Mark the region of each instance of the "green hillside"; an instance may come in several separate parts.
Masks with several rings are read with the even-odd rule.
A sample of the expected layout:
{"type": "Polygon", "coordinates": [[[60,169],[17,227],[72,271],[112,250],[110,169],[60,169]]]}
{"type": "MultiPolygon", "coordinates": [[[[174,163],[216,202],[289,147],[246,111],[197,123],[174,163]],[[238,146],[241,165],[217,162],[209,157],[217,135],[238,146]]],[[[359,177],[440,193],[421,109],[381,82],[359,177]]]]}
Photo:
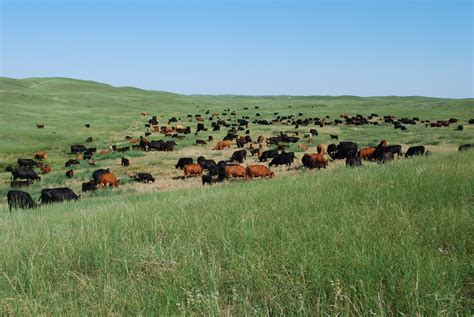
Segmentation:
{"type": "MultiPolygon", "coordinates": [[[[180,95],[64,78],[34,78],[21,80],[0,78],[0,255],[0,315],[17,315],[244,315],[470,315],[474,312],[473,261],[474,163],[472,152],[458,153],[457,146],[474,142],[474,126],[466,122],[474,116],[474,99],[445,99],[421,97],[291,96],[180,95]],[[338,134],[340,140],[357,141],[361,147],[377,145],[382,139],[401,146],[424,145],[433,154],[429,157],[403,158],[384,164],[365,162],[362,168],[346,168],[343,161],[331,161],[327,169],[310,171],[301,168],[302,151],[293,143],[288,149],[297,153],[295,166],[271,168],[276,176],[270,180],[241,180],[203,187],[199,178],[180,180],[182,172],[173,167],[179,157],[203,155],[216,160],[227,159],[237,148],[213,152],[213,142],[197,147],[194,140],[222,139],[228,129],[188,134],[172,152],[133,152],[96,155],[97,166],[91,166],[85,161],[74,167],[74,179],[65,178],[65,161],[75,157],[68,153],[70,144],[83,144],[107,150],[111,144],[128,145],[125,136],[139,137],[144,134],[147,118],[140,114],[144,111],[158,116],[159,125],[168,125],[169,118],[176,117],[178,122],[195,130],[197,123],[191,115],[217,112],[228,120],[231,112],[254,119],[273,119],[277,115],[337,119],[342,113],[368,115],[373,113],[431,120],[457,118],[459,122],[446,128],[427,128],[421,123],[401,131],[388,124],[357,126],[337,126],[249,125],[250,135],[254,140],[260,135],[270,136],[283,132],[301,136],[313,127],[319,131],[307,152],[315,152],[316,144],[331,144],[330,134],[338,134]],[[79,201],[8,212],[5,196],[10,189],[10,174],[2,171],[21,157],[30,158],[38,150],[47,150],[53,171],[26,189],[36,201],[42,188],[68,186],[78,193],[96,168],[108,168],[122,180],[120,188],[83,193],[79,201]],[[151,184],[139,184],[131,181],[127,173],[151,172],[157,180],[151,184]],[[123,154],[131,160],[130,168],[119,166],[123,154]],[[45,129],[37,129],[35,124],[45,124],[45,129]],[[87,137],[93,137],[93,143],[84,143],[87,137]],[[455,128],[460,124],[465,125],[462,132],[455,128]]],[[[171,140],[162,134],[154,133],[148,138],[171,140]]],[[[257,159],[249,155],[246,164],[256,163],[257,159]]],[[[210,129],[210,120],[203,122],[210,129]]]]}

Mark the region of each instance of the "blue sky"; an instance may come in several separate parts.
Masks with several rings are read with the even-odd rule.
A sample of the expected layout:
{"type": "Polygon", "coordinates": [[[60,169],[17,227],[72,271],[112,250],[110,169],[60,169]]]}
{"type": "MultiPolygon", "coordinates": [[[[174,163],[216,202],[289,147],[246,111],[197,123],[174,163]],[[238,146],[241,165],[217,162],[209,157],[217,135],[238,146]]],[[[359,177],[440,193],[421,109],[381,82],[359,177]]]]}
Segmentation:
{"type": "Polygon", "coordinates": [[[89,0],[85,1],[17,0],[1,0],[0,76],[19,78],[59,76],[94,80],[120,86],[129,86],[182,93],[235,94],[351,95],[419,95],[458,98],[473,96],[473,0],[433,0],[289,1],[244,0],[198,1],[89,0]]]}

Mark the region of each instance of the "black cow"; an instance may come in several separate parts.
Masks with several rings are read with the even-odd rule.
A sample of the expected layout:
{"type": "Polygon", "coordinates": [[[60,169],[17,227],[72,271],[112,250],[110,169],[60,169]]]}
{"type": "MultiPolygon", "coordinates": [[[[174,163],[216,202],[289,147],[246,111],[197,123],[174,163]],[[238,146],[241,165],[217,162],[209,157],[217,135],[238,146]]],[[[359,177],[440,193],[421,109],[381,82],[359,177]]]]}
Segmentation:
{"type": "Polygon", "coordinates": [[[83,145],[73,145],[69,148],[71,149],[71,153],[74,154],[81,153],[87,150],[87,148],[83,145]]]}
{"type": "Polygon", "coordinates": [[[369,158],[369,160],[376,161],[383,161],[384,157],[384,153],[389,152],[395,154],[397,154],[397,156],[401,156],[402,154],[402,149],[401,145],[390,145],[386,146],[378,146],[376,150],[372,154],[369,158]]]}
{"type": "Polygon", "coordinates": [[[335,146],[333,145],[329,145],[327,151],[329,155],[332,159],[346,159],[347,157],[356,156],[358,148],[358,147],[357,143],[351,142],[344,142],[344,141],[335,146]]]}
{"type": "Polygon", "coordinates": [[[82,192],[91,191],[95,191],[97,188],[96,184],[94,180],[90,180],[89,182],[82,183],[82,192]]]}
{"type": "Polygon", "coordinates": [[[110,169],[106,168],[108,169],[99,169],[95,170],[92,174],[93,179],[96,185],[99,184],[100,180],[100,176],[103,174],[110,173],[110,169]]]}
{"type": "Polygon", "coordinates": [[[456,128],[458,129],[456,130],[463,131],[464,128],[463,125],[460,125],[456,128]]]}
{"type": "Polygon", "coordinates": [[[11,171],[12,175],[12,180],[16,182],[16,179],[20,179],[33,180],[31,181],[37,180],[41,180],[41,179],[33,169],[28,167],[22,167],[13,170],[11,171]]]}
{"type": "Polygon", "coordinates": [[[130,163],[129,159],[128,159],[124,157],[122,157],[121,160],[121,165],[127,167],[131,164],[130,163]]]}
{"type": "Polygon", "coordinates": [[[265,161],[270,158],[274,158],[277,154],[278,156],[278,150],[266,150],[268,151],[261,152],[258,157],[259,161],[261,162],[265,161]]]}
{"type": "Polygon", "coordinates": [[[212,176],[210,175],[203,175],[201,176],[202,182],[203,187],[206,183],[210,185],[212,185],[213,182],[214,184],[214,180],[212,176]]]}
{"type": "Polygon", "coordinates": [[[199,123],[197,125],[197,132],[201,131],[205,131],[207,130],[204,125],[205,124],[199,123]]]}
{"type": "Polygon", "coordinates": [[[193,162],[193,159],[188,157],[183,157],[185,158],[180,158],[175,166],[176,169],[183,169],[185,165],[194,163],[193,162]]]}
{"type": "Polygon", "coordinates": [[[246,158],[247,153],[245,149],[241,150],[239,150],[234,152],[231,157],[230,160],[232,162],[236,162],[243,163],[246,158]]]}
{"type": "Polygon", "coordinates": [[[20,159],[20,157],[17,161],[19,167],[30,167],[28,168],[34,167],[38,167],[39,163],[32,159],[20,159]]]}
{"type": "Polygon", "coordinates": [[[351,167],[355,167],[362,166],[362,162],[359,156],[355,155],[357,156],[351,156],[346,158],[346,168],[347,166],[351,167]]]}
{"type": "Polygon", "coordinates": [[[68,160],[65,164],[65,167],[69,167],[73,165],[79,165],[80,163],[79,161],[74,159],[72,159],[68,160]]]}
{"type": "Polygon", "coordinates": [[[419,155],[424,155],[425,151],[425,147],[423,146],[412,146],[414,147],[410,147],[405,154],[405,156],[406,158],[419,155]]]}
{"type": "Polygon", "coordinates": [[[16,188],[27,187],[32,184],[33,184],[33,181],[29,179],[25,180],[27,181],[13,181],[10,183],[11,187],[12,188],[16,188]]]}
{"type": "Polygon", "coordinates": [[[151,182],[155,182],[155,179],[151,174],[147,173],[139,173],[134,177],[136,181],[147,183],[151,182]]]}
{"type": "Polygon", "coordinates": [[[334,135],[330,134],[330,138],[333,139],[338,140],[338,135],[334,135]]]}
{"type": "Polygon", "coordinates": [[[271,168],[273,165],[277,166],[282,165],[291,166],[295,158],[295,156],[293,152],[287,152],[289,153],[282,152],[284,153],[278,154],[272,159],[272,160],[269,165],[271,168]]]}
{"type": "Polygon", "coordinates": [[[10,211],[14,208],[26,209],[35,208],[37,207],[37,205],[33,200],[29,193],[21,191],[15,190],[10,190],[7,194],[7,199],[10,211]]]}
{"type": "Polygon", "coordinates": [[[198,145],[205,145],[208,143],[206,141],[202,140],[196,139],[195,144],[198,145]]]}
{"type": "Polygon", "coordinates": [[[52,203],[65,201],[76,200],[80,198],[80,196],[76,195],[70,188],[64,187],[62,188],[54,188],[44,189],[41,191],[41,195],[40,199],[43,204],[47,204],[52,203]]]}
{"type": "Polygon", "coordinates": [[[216,166],[217,166],[216,162],[214,160],[210,159],[206,159],[202,156],[201,156],[197,158],[197,163],[204,169],[210,170],[216,166]]]}
{"type": "Polygon", "coordinates": [[[472,149],[474,146],[474,145],[470,144],[465,144],[463,145],[462,145],[458,147],[458,151],[464,151],[472,149]]]}

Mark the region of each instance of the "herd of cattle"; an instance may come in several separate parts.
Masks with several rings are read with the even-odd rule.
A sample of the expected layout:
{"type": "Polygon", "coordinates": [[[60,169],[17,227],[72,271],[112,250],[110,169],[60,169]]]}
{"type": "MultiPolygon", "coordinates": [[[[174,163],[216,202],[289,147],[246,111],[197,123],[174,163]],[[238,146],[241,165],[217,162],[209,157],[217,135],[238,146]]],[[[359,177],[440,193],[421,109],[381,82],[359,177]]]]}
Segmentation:
{"type": "MultiPolygon", "coordinates": [[[[235,144],[238,150],[234,151],[228,160],[215,161],[199,155],[196,161],[190,157],[180,158],[174,168],[183,170],[183,178],[200,175],[203,185],[211,184],[234,178],[252,179],[258,177],[273,177],[274,173],[269,169],[274,166],[291,166],[297,157],[294,152],[285,151],[289,143],[305,141],[297,145],[300,150],[307,151],[314,137],[318,136],[318,131],[312,127],[300,137],[298,131],[291,135],[281,132],[277,135],[268,137],[261,135],[254,141],[250,136],[249,123],[250,118],[246,115],[236,119],[236,113],[228,109],[221,114],[205,112],[211,122],[212,131],[220,131],[221,127],[229,128],[223,139],[214,145],[213,150],[231,149],[235,144]],[[260,164],[241,165],[246,161],[248,153],[256,157],[260,164]],[[225,121],[219,116],[232,116],[225,121]],[[263,150],[271,145],[277,148],[263,150]],[[268,166],[261,164],[268,161],[268,166]],[[242,136],[239,131],[244,131],[242,136]]],[[[410,157],[430,154],[423,145],[409,147],[404,154],[401,145],[390,145],[384,139],[375,147],[359,148],[358,143],[345,141],[327,145],[317,144],[315,153],[304,153],[300,160],[304,169],[317,169],[326,168],[331,160],[345,160],[346,166],[352,167],[361,166],[364,160],[384,163],[400,156],[410,157]]],[[[329,125],[377,125],[381,122],[392,124],[395,129],[406,131],[408,125],[423,124],[427,127],[440,128],[459,123],[455,118],[433,122],[416,118],[404,118],[398,119],[394,116],[379,117],[376,113],[366,117],[361,115],[351,116],[342,113],[339,118],[331,121],[329,116],[322,118],[306,118],[296,119],[295,115],[281,116],[274,112],[275,117],[272,121],[256,119],[251,122],[257,125],[269,125],[273,124],[292,125],[296,128],[311,125],[322,127],[329,125]]],[[[173,117],[168,120],[168,125],[159,126],[157,116],[154,116],[145,123],[146,133],[138,138],[127,136],[128,146],[111,145],[108,149],[99,150],[99,154],[106,154],[110,152],[126,152],[133,149],[147,151],[173,151],[177,143],[172,140],[161,140],[151,141],[146,138],[155,133],[159,133],[171,138],[182,139],[191,132],[191,127],[175,123],[182,119],[173,117]]],[[[18,158],[16,167],[9,166],[4,170],[11,173],[11,188],[26,187],[41,179],[35,169],[39,169],[43,175],[51,172],[51,165],[43,163],[49,156],[44,150],[34,154],[33,159],[18,158]]],[[[119,187],[121,181],[108,169],[96,169],[92,174],[92,179],[82,184],[82,192],[94,191],[105,186],[119,187]]],[[[76,156],[65,163],[66,171],[65,176],[69,178],[75,177],[71,166],[80,164],[81,159],[93,166],[96,162],[94,158],[98,148],[81,145],[72,145],[69,152],[76,156]]],[[[81,198],[68,187],[42,189],[39,200],[42,205],[81,198]]],[[[7,200],[10,208],[34,208],[38,205],[27,192],[14,189],[7,192],[7,200]]],[[[150,173],[142,172],[128,175],[135,181],[146,183],[155,182],[155,178],[150,173]]],[[[208,131],[203,123],[205,119],[201,114],[193,116],[188,114],[187,119],[197,121],[196,136],[202,131],[208,131]]],[[[196,139],[196,146],[204,145],[215,140],[210,134],[206,140],[196,139]]],[[[126,167],[130,166],[130,160],[122,156],[121,165],[126,167]]],[[[459,147],[459,151],[470,149],[474,145],[466,144],[459,147]]],[[[463,125],[458,125],[456,129],[460,131],[464,129],[463,125]]],[[[338,140],[338,135],[330,135],[331,139],[338,140]]],[[[474,118],[467,122],[474,125],[474,118]]],[[[94,141],[91,136],[86,142],[94,141]]],[[[148,116],[144,111],[141,115],[148,116]]],[[[86,124],[87,129],[91,124],[86,124]]]]}

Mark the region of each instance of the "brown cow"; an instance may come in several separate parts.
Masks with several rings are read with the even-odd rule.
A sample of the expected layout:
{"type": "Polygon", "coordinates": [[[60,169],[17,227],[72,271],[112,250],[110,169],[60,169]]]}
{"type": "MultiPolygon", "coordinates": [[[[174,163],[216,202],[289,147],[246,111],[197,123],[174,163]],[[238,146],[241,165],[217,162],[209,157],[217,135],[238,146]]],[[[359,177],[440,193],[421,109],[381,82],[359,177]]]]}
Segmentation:
{"type": "Polygon", "coordinates": [[[192,163],[184,166],[183,170],[184,172],[184,176],[187,177],[191,175],[197,176],[201,176],[203,171],[203,169],[201,165],[200,164],[192,163]]]}
{"type": "Polygon", "coordinates": [[[324,155],[327,154],[326,149],[326,145],[322,144],[318,144],[320,145],[317,145],[317,153],[320,154],[324,155]]]}
{"type": "Polygon", "coordinates": [[[146,116],[150,115],[149,114],[149,112],[141,112],[141,115],[146,116]]]}
{"type": "Polygon", "coordinates": [[[109,185],[110,186],[118,187],[120,180],[117,180],[116,176],[112,173],[103,173],[105,174],[101,174],[99,178],[99,186],[102,187],[109,185]]]}
{"type": "Polygon", "coordinates": [[[135,144],[140,142],[140,139],[130,138],[132,139],[129,139],[130,144],[135,144]]]}
{"type": "Polygon", "coordinates": [[[247,176],[246,168],[242,166],[238,165],[231,165],[225,167],[225,174],[227,179],[229,179],[232,177],[241,177],[246,178],[247,176]]]}
{"type": "Polygon", "coordinates": [[[264,143],[266,140],[264,136],[262,135],[260,135],[257,140],[258,143],[261,144],[259,143],[264,143]]]}
{"type": "Polygon", "coordinates": [[[365,160],[369,158],[375,151],[377,149],[374,147],[367,147],[365,148],[361,148],[363,149],[359,150],[358,155],[361,160],[365,160]]]}
{"type": "Polygon", "coordinates": [[[308,145],[306,144],[298,144],[298,148],[304,151],[308,150],[308,145]]]}
{"type": "Polygon", "coordinates": [[[110,151],[106,149],[102,150],[100,150],[99,153],[103,155],[106,154],[108,154],[110,151]]]}
{"type": "Polygon", "coordinates": [[[224,141],[219,141],[215,146],[213,149],[216,150],[221,150],[225,148],[229,148],[230,149],[232,142],[230,140],[226,140],[224,141]]]}
{"type": "Polygon", "coordinates": [[[51,171],[51,167],[50,165],[46,165],[42,167],[41,166],[42,173],[45,174],[50,173],[51,171]]]}
{"type": "Polygon", "coordinates": [[[45,151],[40,151],[36,153],[35,152],[34,159],[37,160],[45,160],[47,157],[47,152],[45,151]]]}
{"type": "Polygon", "coordinates": [[[263,165],[251,165],[246,168],[247,176],[251,179],[254,177],[270,177],[270,178],[274,176],[274,173],[269,170],[268,167],[267,167],[263,165]]]}
{"type": "Polygon", "coordinates": [[[313,161],[322,165],[326,167],[327,167],[328,163],[329,162],[325,159],[323,154],[313,153],[309,154],[304,154],[304,156],[310,156],[313,161]]]}

